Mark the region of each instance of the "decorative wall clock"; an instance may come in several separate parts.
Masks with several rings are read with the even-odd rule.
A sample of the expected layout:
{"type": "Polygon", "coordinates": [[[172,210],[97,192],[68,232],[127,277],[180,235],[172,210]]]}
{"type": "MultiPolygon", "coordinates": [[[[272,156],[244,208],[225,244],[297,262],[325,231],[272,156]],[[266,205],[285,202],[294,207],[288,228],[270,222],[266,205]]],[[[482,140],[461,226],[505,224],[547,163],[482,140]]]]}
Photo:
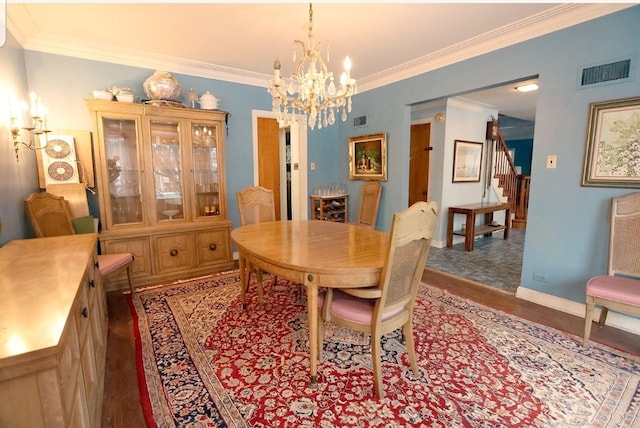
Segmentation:
{"type": "Polygon", "coordinates": [[[42,153],[43,173],[46,185],[65,183],[79,183],[78,164],[76,160],[74,137],[69,135],[49,135],[44,149],[42,153]]]}
{"type": "Polygon", "coordinates": [[[56,182],[67,182],[76,176],[75,172],[75,168],[69,163],[64,161],[57,161],[50,163],[47,169],[47,173],[50,178],[56,182]]]}

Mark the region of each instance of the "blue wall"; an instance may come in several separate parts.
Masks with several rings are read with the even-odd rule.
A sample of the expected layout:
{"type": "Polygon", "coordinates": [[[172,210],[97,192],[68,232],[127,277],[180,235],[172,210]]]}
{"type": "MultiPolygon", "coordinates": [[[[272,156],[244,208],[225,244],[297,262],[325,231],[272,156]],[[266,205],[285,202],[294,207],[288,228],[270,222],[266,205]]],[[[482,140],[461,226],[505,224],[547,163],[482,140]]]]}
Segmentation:
{"type": "MultiPolygon", "coordinates": [[[[407,206],[409,135],[412,105],[519,79],[526,76],[538,75],[540,84],[531,167],[532,183],[521,284],[528,288],[579,302],[584,301],[584,284],[587,278],[606,271],[609,202],[611,197],[629,193],[629,189],[589,188],[580,186],[589,103],[640,95],[640,76],[621,83],[582,89],[575,88],[579,67],[639,53],[640,45],[640,5],[614,14],[411,78],[354,96],[352,117],[368,115],[367,128],[353,128],[350,120],[328,129],[309,132],[309,162],[316,162],[317,170],[309,172],[309,188],[328,182],[346,182],[350,194],[359,195],[361,182],[348,180],[348,137],[386,131],[388,148],[388,181],[384,185],[378,228],[388,229],[393,213],[407,206]],[[557,169],[545,169],[547,155],[557,155],[557,169]],[[533,272],[548,276],[549,282],[533,281],[533,272]]],[[[154,70],[116,65],[26,51],[23,58],[6,47],[0,49],[0,60],[27,72],[28,87],[41,95],[50,109],[50,122],[60,128],[93,129],[84,101],[94,89],[116,84],[130,87],[143,94],[142,83],[154,70]]],[[[176,74],[186,91],[191,86],[199,92],[209,90],[221,100],[220,107],[231,113],[226,151],[228,196],[253,182],[251,114],[252,109],[270,110],[271,104],[266,89],[176,74]]],[[[0,237],[0,244],[21,237],[13,231],[24,229],[14,206],[7,212],[3,205],[1,213],[6,228],[0,237]]],[[[0,188],[3,197],[33,191],[35,179],[23,177],[20,183],[3,176],[0,188]]],[[[14,71],[10,82],[24,93],[27,85],[19,77],[22,71],[14,71]]],[[[234,198],[228,197],[230,218],[238,225],[234,198]]],[[[3,165],[10,151],[3,135],[0,139],[3,165]]],[[[27,170],[36,177],[35,167],[21,161],[20,174],[27,170]]],[[[431,193],[438,203],[456,195],[431,193]]],[[[450,171],[449,165],[431,165],[431,171],[450,171]]],[[[455,188],[443,188],[442,193],[456,192],[455,188]]],[[[447,206],[441,206],[441,212],[446,213],[447,206]]]]}
{"type": "Polygon", "coordinates": [[[514,164],[521,167],[522,169],[521,173],[524,175],[530,175],[531,171],[531,165],[533,146],[533,139],[523,139],[519,140],[513,140],[505,141],[506,147],[515,149],[515,155],[514,164]]]}

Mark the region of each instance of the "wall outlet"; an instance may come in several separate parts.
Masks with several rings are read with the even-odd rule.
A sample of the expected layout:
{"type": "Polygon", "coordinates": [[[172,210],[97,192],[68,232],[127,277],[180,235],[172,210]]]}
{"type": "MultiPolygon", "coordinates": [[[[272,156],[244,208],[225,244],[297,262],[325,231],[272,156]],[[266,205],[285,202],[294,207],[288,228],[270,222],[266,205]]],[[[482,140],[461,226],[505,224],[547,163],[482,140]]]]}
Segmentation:
{"type": "Polygon", "coordinates": [[[547,166],[546,164],[547,169],[556,169],[557,157],[556,155],[549,155],[547,158],[547,166]]]}
{"type": "Polygon", "coordinates": [[[541,282],[549,282],[549,279],[547,274],[538,273],[534,272],[533,275],[533,280],[541,282]]]}

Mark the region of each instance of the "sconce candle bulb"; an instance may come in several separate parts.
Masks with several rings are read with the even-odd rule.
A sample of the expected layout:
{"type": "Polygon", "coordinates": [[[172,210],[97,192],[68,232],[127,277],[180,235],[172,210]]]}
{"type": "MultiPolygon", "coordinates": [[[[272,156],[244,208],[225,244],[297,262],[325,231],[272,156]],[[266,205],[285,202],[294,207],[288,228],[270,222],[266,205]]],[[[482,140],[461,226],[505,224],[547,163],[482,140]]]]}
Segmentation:
{"type": "Polygon", "coordinates": [[[16,160],[19,160],[19,150],[20,146],[33,150],[45,149],[47,142],[47,134],[51,132],[47,127],[46,114],[46,109],[34,92],[30,93],[30,104],[23,102],[21,111],[15,107],[15,102],[10,102],[10,127],[12,139],[16,156],[16,160]],[[43,134],[45,138],[44,145],[39,145],[34,141],[35,137],[43,134]],[[20,137],[21,130],[29,132],[29,138],[28,142],[22,141],[20,137]]]}

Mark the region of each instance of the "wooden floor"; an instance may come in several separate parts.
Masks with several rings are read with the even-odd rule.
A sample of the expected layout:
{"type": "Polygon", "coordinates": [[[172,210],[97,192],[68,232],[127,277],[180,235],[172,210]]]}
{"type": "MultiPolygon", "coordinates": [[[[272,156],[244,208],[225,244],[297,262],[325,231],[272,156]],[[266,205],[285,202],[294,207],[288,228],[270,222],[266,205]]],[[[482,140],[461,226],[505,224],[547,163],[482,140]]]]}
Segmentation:
{"type": "MultiPolygon", "coordinates": [[[[135,348],[132,319],[126,296],[118,292],[109,292],[108,296],[109,314],[109,327],[102,426],[112,428],[136,428],[145,426],[140,400],[135,358],[135,348]]],[[[573,334],[580,336],[584,326],[582,318],[570,315],[542,306],[518,299],[513,295],[484,285],[459,278],[434,270],[426,269],[422,279],[426,282],[455,294],[508,313],[573,334]]],[[[590,337],[596,341],[635,355],[640,355],[640,341],[637,335],[611,328],[594,325],[590,337]]]]}

